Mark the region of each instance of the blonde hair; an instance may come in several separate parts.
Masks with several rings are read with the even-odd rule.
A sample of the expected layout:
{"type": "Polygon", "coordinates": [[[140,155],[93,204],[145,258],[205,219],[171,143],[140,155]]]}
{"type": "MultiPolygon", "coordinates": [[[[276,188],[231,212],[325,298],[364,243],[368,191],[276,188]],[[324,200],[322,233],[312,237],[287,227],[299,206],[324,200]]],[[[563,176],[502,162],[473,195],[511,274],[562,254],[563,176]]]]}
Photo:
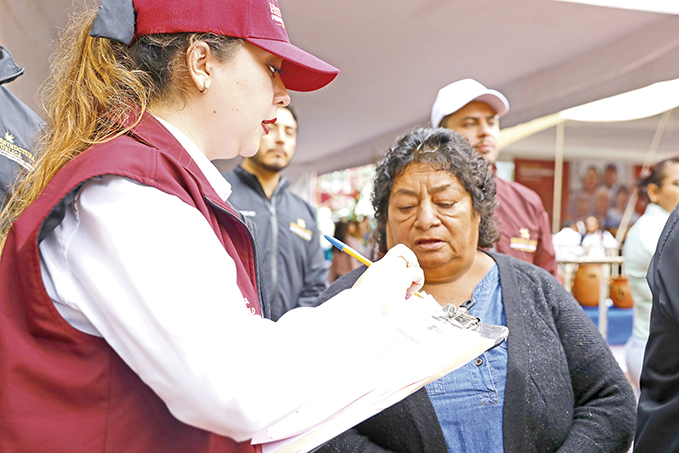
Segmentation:
{"type": "Polygon", "coordinates": [[[229,60],[242,43],[241,39],[202,33],[186,33],[140,37],[132,48],[105,38],[92,38],[89,34],[97,9],[73,14],[69,24],[60,37],[59,44],[53,60],[50,77],[41,90],[42,107],[45,113],[45,125],[36,147],[36,163],[34,169],[22,176],[14,187],[13,194],[0,217],[0,250],[13,223],[28,206],[36,200],[54,176],[64,165],[91,146],[108,141],[127,132],[137,124],[150,103],[172,103],[185,100],[189,77],[185,58],[187,47],[200,40],[207,42],[217,59],[223,62],[229,60]]]}

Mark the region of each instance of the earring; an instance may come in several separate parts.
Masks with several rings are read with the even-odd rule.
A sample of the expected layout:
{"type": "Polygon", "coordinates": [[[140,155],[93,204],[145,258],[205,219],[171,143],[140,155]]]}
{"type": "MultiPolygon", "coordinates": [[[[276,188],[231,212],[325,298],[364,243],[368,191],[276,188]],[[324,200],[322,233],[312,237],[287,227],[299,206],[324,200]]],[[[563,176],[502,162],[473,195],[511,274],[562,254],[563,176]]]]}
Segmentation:
{"type": "Polygon", "coordinates": [[[200,92],[202,93],[200,94],[206,94],[208,92],[209,88],[208,84],[206,83],[205,83],[203,88],[200,92]]]}

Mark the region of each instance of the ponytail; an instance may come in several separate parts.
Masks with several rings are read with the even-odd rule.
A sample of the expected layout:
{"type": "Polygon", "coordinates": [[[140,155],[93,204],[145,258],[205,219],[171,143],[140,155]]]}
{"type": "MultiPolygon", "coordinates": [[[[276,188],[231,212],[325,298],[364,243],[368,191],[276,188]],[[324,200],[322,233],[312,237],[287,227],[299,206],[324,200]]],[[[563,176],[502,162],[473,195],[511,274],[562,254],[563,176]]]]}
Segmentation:
{"type": "Polygon", "coordinates": [[[50,77],[41,89],[41,99],[45,117],[45,125],[36,145],[36,163],[34,169],[20,176],[12,195],[0,218],[0,244],[3,244],[12,223],[40,194],[56,173],[69,161],[94,144],[104,142],[124,133],[128,129],[120,124],[137,123],[147,106],[150,83],[145,73],[136,69],[130,57],[126,46],[104,38],[92,38],[89,34],[95,15],[95,10],[72,15],[71,21],[60,37],[59,45],[51,69],[50,77]],[[136,111],[138,116],[130,121],[130,111],[136,111]]]}
{"type": "Polygon", "coordinates": [[[93,145],[108,141],[127,132],[137,124],[151,103],[172,103],[184,101],[190,80],[185,59],[187,48],[197,41],[204,41],[209,45],[217,59],[224,63],[232,59],[243,44],[243,39],[205,33],[185,33],[141,36],[132,47],[104,38],[94,38],[89,35],[97,10],[90,10],[72,16],[71,21],[61,36],[48,80],[41,90],[42,105],[46,116],[45,127],[37,144],[35,168],[19,179],[12,196],[0,217],[0,250],[13,222],[40,194],[54,176],[65,164],[93,145]]]}

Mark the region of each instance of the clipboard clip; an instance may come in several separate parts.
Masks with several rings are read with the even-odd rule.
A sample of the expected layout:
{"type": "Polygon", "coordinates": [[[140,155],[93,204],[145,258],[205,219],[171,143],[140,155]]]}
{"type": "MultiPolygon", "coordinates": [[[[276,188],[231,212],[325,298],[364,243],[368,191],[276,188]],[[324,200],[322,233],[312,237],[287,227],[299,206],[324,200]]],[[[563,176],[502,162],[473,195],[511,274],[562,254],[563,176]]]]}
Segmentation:
{"type": "Polygon", "coordinates": [[[460,328],[467,329],[474,327],[480,323],[480,319],[468,314],[468,312],[475,304],[475,299],[468,299],[458,308],[451,304],[446,304],[443,308],[432,315],[434,318],[448,322],[460,328]]]}

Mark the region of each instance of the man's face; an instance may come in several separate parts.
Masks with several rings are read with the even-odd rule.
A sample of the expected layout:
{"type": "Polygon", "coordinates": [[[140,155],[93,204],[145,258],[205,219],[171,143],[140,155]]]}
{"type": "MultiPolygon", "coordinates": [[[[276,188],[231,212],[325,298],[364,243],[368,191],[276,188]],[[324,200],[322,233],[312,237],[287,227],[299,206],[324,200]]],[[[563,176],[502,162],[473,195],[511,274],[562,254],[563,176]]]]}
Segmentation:
{"type": "Polygon", "coordinates": [[[498,144],[499,134],[499,123],[498,116],[494,110],[486,103],[478,101],[473,101],[447,117],[443,122],[442,126],[452,130],[458,133],[467,139],[475,150],[490,164],[494,164],[497,159],[499,152],[498,144]]]}
{"type": "Polygon", "coordinates": [[[295,151],[297,134],[297,124],[291,112],[285,108],[279,108],[277,114],[277,122],[269,125],[270,132],[262,138],[257,154],[249,158],[253,163],[266,170],[272,172],[279,172],[287,167],[295,151]]]}

